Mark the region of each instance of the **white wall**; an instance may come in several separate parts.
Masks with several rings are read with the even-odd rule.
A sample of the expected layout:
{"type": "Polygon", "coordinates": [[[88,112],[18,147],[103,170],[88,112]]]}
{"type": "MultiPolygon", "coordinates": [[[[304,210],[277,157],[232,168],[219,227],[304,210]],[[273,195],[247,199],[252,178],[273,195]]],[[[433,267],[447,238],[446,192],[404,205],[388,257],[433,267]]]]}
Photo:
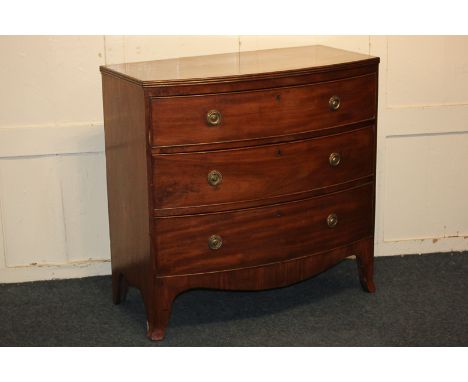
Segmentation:
{"type": "Polygon", "coordinates": [[[381,56],[379,108],[378,169],[376,235],[376,256],[458,250],[468,250],[468,143],[468,37],[282,36],[20,36],[0,36],[0,101],[2,106],[0,110],[0,282],[9,282],[106,274],[110,273],[104,149],[99,65],[134,61],[318,43],[381,56]]]}
{"type": "Polygon", "coordinates": [[[381,255],[457,251],[468,250],[468,37],[444,37],[427,36],[423,37],[370,37],[370,53],[381,57],[379,107],[377,221],[376,254],[381,255]]]}

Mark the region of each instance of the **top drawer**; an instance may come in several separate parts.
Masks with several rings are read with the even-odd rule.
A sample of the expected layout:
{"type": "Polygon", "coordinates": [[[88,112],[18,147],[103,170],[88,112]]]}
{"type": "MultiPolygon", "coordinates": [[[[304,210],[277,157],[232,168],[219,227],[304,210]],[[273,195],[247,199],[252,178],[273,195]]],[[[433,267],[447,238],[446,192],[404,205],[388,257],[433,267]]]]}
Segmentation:
{"type": "Polygon", "coordinates": [[[224,142],[272,137],[306,132],[375,118],[377,79],[375,73],[343,80],[291,87],[276,88],[267,90],[192,96],[158,97],[153,98],[151,103],[152,119],[152,146],[162,146],[187,145],[224,142]]]}

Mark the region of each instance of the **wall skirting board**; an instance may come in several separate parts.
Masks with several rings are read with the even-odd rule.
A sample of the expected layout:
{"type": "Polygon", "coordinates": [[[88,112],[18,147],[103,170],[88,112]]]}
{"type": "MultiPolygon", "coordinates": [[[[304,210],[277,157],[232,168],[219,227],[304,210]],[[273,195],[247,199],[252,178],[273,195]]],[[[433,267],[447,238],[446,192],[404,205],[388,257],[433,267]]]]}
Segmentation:
{"type": "Polygon", "coordinates": [[[0,283],[10,283],[27,282],[43,280],[69,279],[104,275],[110,275],[111,271],[110,260],[104,260],[102,261],[89,261],[52,265],[35,265],[4,268],[0,270],[0,283]]]}

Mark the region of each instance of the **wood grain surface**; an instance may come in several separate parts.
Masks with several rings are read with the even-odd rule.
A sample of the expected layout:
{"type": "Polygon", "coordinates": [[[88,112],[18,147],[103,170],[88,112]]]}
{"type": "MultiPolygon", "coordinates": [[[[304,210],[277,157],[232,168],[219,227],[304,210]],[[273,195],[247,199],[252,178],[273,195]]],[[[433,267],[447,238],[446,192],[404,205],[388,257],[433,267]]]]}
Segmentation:
{"type": "Polygon", "coordinates": [[[102,72],[109,73],[137,83],[145,87],[154,87],[172,85],[183,85],[189,83],[208,83],[212,81],[230,81],[242,77],[251,80],[260,75],[264,77],[274,78],[286,71],[296,74],[307,72],[319,72],[333,68],[336,72],[345,67],[356,67],[363,63],[371,62],[375,63],[379,61],[377,57],[319,45],[228,53],[204,56],[184,57],[171,59],[110,65],[101,67],[102,72]]]}
{"type": "Polygon", "coordinates": [[[128,283],[139,288],[145,296],[149,297],[151,293],[152,262],[149,237],[150,233],[150,198],[148,184],[148,174],[150,162],[148,160],[144,94],[142,88],[134,84],[110,76],[102,75],[103,92],[105,135],[108,205],[114,302],[118,303],[125,295],[125,288],[128,283]]]}
{"type": "Polygon", "coordinates": [[[372,175],[374,171],[372,163],[374,143],[373,127],[369,126],[355,131],[319,138],[273,145],[248,147],[239,149],[183,154],[157,155],[153,157],[153,169],[154,205],[155,209],[196,206],[257,200],[260,205],[264,199],[277,196],[304,193],[314,189],[345,183],[372,175]],[[208,172],[216,170],[222,174],[222,182],[216,186],[209,185],[207,178],[208,172]],[[341,158],[336,168],[330,165],[329,158],[332,153],[338,153],[341,158]]]}
{"type": "Polygon", "coordinates": [[[258,265],[294,258],[334,248],[372,235],[373,219],[372,197],[374,184],[367,184],[363,186],[320,197],[265,207],[230,212],[193,215],[156,219],[155,229],[157,233],[156,242],[158,257],[158,275],[169,275],[208,272],[258,265]],[[208,241],[211,235],[219,235],[223,240],[222,248],[215,250],[208,248],[208,241]],[[338,224],[332,229],[327,224],[327,217],[334,212],[338,217],[338,224]]]}
{"type": "Polygon", "coordinates": [[[376,110],[376,82],[375,73],[350,79],[293,87],[277,88],[268,90],[196,96],[152,98],[152,144],[156,146],[188,145],[241,140],[280,136],[328,128],[346,123],[352,123],[374,118],[376,110]],[[219,126],[208,126],[206,115],[211,109],[221,112],[221,122],[219,126]],[[332,96],[340,96],[341,104],[337,111],[330,110],[329,101],[332,96]]]}

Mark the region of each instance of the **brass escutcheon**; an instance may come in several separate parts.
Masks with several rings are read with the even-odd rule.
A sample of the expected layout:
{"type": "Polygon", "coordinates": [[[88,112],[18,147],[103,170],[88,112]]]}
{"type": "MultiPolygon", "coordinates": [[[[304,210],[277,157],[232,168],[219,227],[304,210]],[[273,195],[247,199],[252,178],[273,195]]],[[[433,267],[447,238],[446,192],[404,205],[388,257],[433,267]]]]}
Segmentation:
{"type": "Polygon", "coordinates": [[[328,227],[333,228],[338,224],[338,218],[336,214],[335,213],[331,213],[333,214],[328,215],[327,219],[327,223],[328,227]]]}
{"type": "Polygon", "coordinates": [[[340,97],[335,95],[336,96],[332,96],[329,100],[329,104],[330,110],[334,111],[338,110],[341,104],[341,102],[340,97]]]}
{"type": "Polygon", "coordinates": [[[213,250],[217,250],[221,247],[223,243],[222,238],[218,235],[211,235],[208,240],[208,244],[209,248],[213,250]]]}
{"type": "Polygon", "coordinates": [[[208,111],[206,118],[209,126],[216,126],[220,125],[221,121],[221,113],[217,110],[213,109],[213,110],[208,111]]]}
{"type": "Polygon", "coordinates": [[[212,186],[216,186],[222,183],[222,179],[223,179],[222,175],[219,171],[215,170],[213,170],[208,173],[208,183],[212,186]]]}
{"type": "Polygon", "coordinates": [[[329,164],[333,167],[335,167],[339,165],[341,161],[341,157],[340,153],[334,152],[330,154],[329,159],[329,164]]]}

